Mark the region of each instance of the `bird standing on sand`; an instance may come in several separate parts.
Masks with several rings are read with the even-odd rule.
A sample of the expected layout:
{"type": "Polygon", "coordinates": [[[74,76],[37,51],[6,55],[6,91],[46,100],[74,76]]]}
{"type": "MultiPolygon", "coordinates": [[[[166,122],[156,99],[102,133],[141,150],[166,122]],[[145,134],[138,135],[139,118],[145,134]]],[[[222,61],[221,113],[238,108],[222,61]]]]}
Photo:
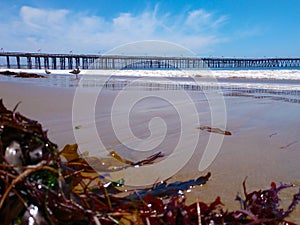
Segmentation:
{"type": "Polygon", "coordinates": [[[78,76],[77,75],[81,72],[78,66],[77,68],[69,72],[70,73],[75,74],[76,75],[76,79],[78,79],[78,76]]]}

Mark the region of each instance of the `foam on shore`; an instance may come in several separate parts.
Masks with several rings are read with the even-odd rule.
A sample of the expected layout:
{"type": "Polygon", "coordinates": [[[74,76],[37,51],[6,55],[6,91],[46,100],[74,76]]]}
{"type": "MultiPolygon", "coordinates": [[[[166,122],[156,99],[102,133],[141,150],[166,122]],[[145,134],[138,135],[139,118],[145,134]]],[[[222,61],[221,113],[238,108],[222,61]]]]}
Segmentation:
{"type": "MultiPolygon", "coordinates": [[[[245,69],[217,69],[189,70],[132,70],[89,70],[81,69],[81,74],[92,75],[109,75],[132,76],[138,76],[161,77],[192,77],[197,76],[234,79],[234,78],[255,79],[263,79],[286,80],[300,80],[300,67],[295,69],[245,69]]],[[[37,69],[0,69],[1,72],[7,70],[15,72],[24,72],[41,73],[45,73],[45,70],[37,69]]],[[[50,70],[54,74],[69,74],[70,70],[50,70]]]]}
{"type": "MultiPolygon", "coordinates": [[[[247,88],[285,90],[300,90],[300,70],[181,70],[102,70],[82,70],[78,77],[83,78],[81,83],[86,82],[87,86],[97,86],[102,85],[102,81],[108,77],[114,78],[116,83],[126,81],[129,77],[137,79],[142,78],[141,82],[145,82],[154,84],[171,83],[175,81],[183,85],[194,85],[195,81],[199,84],[209,87],[240,88],[247,88]],[[167,78],[164,80],[159,78],[167,78]]],[[[42,80],[29,80],[13,78],[13,77],[0,76],[0,80],[5,81],[36,83],[39,85],[52,86],[72,87],[76,86],[74,79],[74,75],[69,73],[69,70],[50,70],[51,74],[46,76],[50,79],[42,80]]],[[[17,70],[9,70],[15,72],[28,72],[40,74],[45,74],[45,70],[28,70],[21,69],[17,70]]]]}

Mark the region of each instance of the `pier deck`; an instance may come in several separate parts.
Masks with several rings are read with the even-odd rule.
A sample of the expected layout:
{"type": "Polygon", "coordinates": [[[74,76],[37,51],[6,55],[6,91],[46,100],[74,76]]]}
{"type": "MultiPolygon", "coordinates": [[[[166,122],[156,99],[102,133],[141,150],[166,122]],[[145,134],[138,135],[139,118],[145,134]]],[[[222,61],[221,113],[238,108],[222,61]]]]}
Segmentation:
{"type": "Polygon", "coordinates": [[[29,69],[63,69],[73,69],[79,67],[82,69],[190,69],[213,68],[292,68],[300,68],[300,58],[224,58],[226,57],[218,58],[183,57],[134,56],[108,55],[96,55],[74,54],[59,54],[37,53],[7,52],[0,52],[0,67],[4,68],[29,69]]]}

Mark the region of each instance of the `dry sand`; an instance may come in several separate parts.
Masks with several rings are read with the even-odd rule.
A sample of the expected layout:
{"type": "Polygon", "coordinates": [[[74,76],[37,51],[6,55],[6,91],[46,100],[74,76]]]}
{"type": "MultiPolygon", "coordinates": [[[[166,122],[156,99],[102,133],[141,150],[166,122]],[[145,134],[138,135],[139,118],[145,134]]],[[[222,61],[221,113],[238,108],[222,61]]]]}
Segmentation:
{"type": "MultiPolygon", "coordinates": [[[[247,176],[247,186],[250,192],[251,190],[268,188],[271,181],[300,184],[300,136],[299,116],[300,112],[300,104],[287,102],[267,98],[255,98],[251,97],[225,97],[227,116],[227,129],[233,134],[229,136],[224,136],[224,140],[218,155],[210,166],[204,171],[198,171],[198,166],[210,133],[197,129],[200,124],[189,124],[192,128],[188,130],[190,137],[199,136],[199,142],[191,158],[177,174],[171,178],[172,181],[179,180],[193,179],[210,171],[213,175],[207,185],[197,188],[187,195],[191,202],[197,197],[205,201],[212,201],[218,194],[228,208],[235,208],[239,206],[234,201],[235,195],[242,192],[242,182],[247,176]]],[[[49,130],[49,136],[52,141],[58,144],[61,149],[65,144],[76,143],[72,122],[72,111],[74,95],[74,88],[64,88],[42,87],[28,84],[5,82],[0,82],[0,96],[8,108],[12,109],[21,100],[18,111],[25,115],[42,123],[43,128],[49,130]]],[[[134,134],[142,138],[146,138],[150,135],[148,124],[151,117],[162,117],[168,127],[167,133],[169,138],[151,152],[152,153],[158,150],[163,151],[167,156],[171,154],[178,141],[180,130],[178,123],[178,115],[170,113],[170,107],[163,102],[151,98],[139,104],[132,112],[135,117],[131,119],[130,126],[134,134]]],[[[129,148],[122,150],[121,141],[114,137],[110,119],[111,106],[116,96],[116,92],[107,90],[102,92],[96,106],[96,122],[99,136],[106,147],[116,150],[124,156],[131,160],[137,160],[148,154],[133,153],[129,148]]],[[[89,141],[90,120],[86,118],[77,123],[79,127],[86,136],[86,143],[81,143],[87,149],[92,147],[95,155],[98,150],[96,144],[89,141]]],[[[207,104],[200,99],[197,107],[201,125],[207,125],[210,114],[207,104]]],[[[184,149],[174,157],[176,162],[181,163],[181,159],[184,155],[184,149]]],[[[87,102],[92,93],[85,90],[82,95],[87,102]]],[[[299,207],[294,216],[294,221],[300,223],[300,219],[299,207]]],[[[285,203],[291,199],[291,193],[287,193],[282,196],[285,203]]],[[[167,175],[168,168],[159,168],[155,173],[165,171],[167,175]]],[[[156,174],[158,180],[164,174],[156,174]]]]}

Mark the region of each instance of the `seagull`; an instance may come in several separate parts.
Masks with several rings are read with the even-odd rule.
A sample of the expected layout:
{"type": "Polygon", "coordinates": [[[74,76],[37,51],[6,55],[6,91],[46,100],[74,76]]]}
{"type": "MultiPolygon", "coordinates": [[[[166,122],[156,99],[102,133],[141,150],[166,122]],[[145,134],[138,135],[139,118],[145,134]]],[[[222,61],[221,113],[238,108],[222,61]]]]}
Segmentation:
{"type": "Polygon", "coordinates": [[[81,72],[78,66],[77,68],[69,72],[70,73],[75,74],[76,75],[76,79],[78,79],[78,76],[77,75],[81,72]]]}
{"type": "Polygon", "coordinates": [[[47,74],[51,74],[51,72],[47,69],[45,69],[45,73],[47,74]]]}

